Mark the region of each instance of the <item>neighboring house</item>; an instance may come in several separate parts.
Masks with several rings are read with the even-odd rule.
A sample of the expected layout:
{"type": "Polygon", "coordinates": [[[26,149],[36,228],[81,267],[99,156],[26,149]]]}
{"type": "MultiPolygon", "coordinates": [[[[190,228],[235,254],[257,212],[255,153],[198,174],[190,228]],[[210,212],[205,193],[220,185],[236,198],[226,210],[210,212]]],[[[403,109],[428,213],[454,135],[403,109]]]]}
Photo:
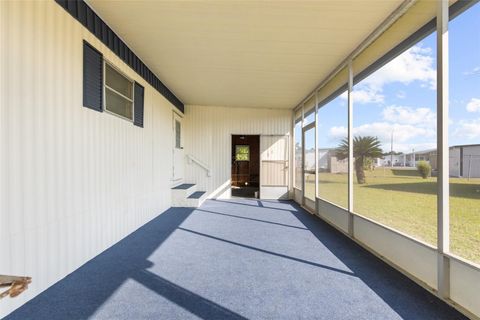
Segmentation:
{"type": "Polygon", "coordinates": [[[464,145],[454,146],[450,147],[450,176],[470,178],[480,178],[480,144],[473,145],[464,145]]]}
{"type": "Polygon", "coordinates": [[[329,164],[329,155],[331,155],[331,151],[332,149],[325,148],[321,149],[319,147],[318,152],[318,160],[319,164],[318,164],[320,173],[321,172],[328,172],[329,164]]]}
{"type": "MultiPolygon", "coordinates": [[[[320,149],[319,147],[318,152],[318,167],[320,172],[337,173],[348,173],[348,160],[341,160],[337,159],[336,154],[335,148],[326,148],[320,149]]],[[[311,171],[315,169],[315,153],[314,149],[305,150],[305,167],[307,171],[311,171]]]]}
{"type": "Polygon", "coordinates": [[[382,158],[378,158],[374,160],[375,166],[392,166],[393,162],[393,166],[397,167],[400,166],[405,167],[403,166],[408,166],[406,154],[401,153],[403,154],[390,155],[386,155],[382,158]]]}
{"type": "MultiPolygon", "coordinates": [[[[457,177],[476,178],[480,178],[480,144],[472,145],[460,145],[450,147],[450,176],[457,177]]],[[[387,155],[382,158],[378,158],[374,159],[374,166],[379,167],[383,166],[388,167],[393,165],[395,167],[415,167],[419,161],[425,161],[429,162],[435,172],[438,168],[437,161],[437,153],[436,149],[428,149],[405,154],[387,155]]],[[[348,173],[348,162],[345,160],[338,160],[334,148],[318,149],[318,167],[320,172],[339,173],[348,173]]],[[[314,150],[306,150],[305,155],[305,164],[307,169],[314,166],[314,150]]]]}
{"type": "Polygon", "coordinates": [[[319,170],[320,172],[339,173],[348,173],[348,163],[347,159],[339,160],[336,156],[336,148],[325,148],[323,149],[318,149],[319,155],[318,153],[319,170]]]}
{"type": "Polygon", "coordinates": [[[436,170],[437,166],[437,162],[436,160],[437,154],[436,149],[428,149],[426,150],[414,151],[410,153],[405,154],[406,162],[406,166],[411,167],[415,167],[418,162],[421,161],[425,161],[429,162],[432,167],[432,170],[436,170]]]}
{"type": "Polygon", "coordinates": [[[307,171],[314,171],[315,169],[315,149],[308,149],[306,150],[305,151],[305,161],[304,163],[306,172],[307,171]]]}
{"type": "MultiPolygon", "coordinates": [[[[451,146],[449,152],[449,172],[450,176],[455,177],[476,178],[480,178],[480,144],[474,144],[470,145],[465,145],[451,146]]],[[[438,169],[437,158],[437,153],[436,149],[430,149],[407,154],[406,156],[407,160],[407,166],[414,166],[412,160],[415,156],[415,164],[419,161],[428,161],[434,171],[438,169]]]]}

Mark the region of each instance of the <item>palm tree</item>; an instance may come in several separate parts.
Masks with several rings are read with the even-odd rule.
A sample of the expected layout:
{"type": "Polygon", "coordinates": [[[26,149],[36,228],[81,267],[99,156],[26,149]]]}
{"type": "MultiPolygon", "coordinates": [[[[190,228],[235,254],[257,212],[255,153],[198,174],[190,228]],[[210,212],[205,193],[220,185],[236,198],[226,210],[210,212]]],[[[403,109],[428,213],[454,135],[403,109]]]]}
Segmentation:
{"type": "MultiPolygon", "coordinates": [[[[360,137],[362,136],[358,136],[353,138],[353,156],[355,159],[355,170],[357,178],[357,182],[360,184],[366,183],[364,168],[364,163],[367,158],[377,158],[382,156],[382,151],[380,147],[381,144],[378,138],[370,136],[360,137]]],[[[336,151],[336,155],[339,160],[342,160],[348,158],[349,148],[348,143],[348,139],[344,138],[336,151]]]]}

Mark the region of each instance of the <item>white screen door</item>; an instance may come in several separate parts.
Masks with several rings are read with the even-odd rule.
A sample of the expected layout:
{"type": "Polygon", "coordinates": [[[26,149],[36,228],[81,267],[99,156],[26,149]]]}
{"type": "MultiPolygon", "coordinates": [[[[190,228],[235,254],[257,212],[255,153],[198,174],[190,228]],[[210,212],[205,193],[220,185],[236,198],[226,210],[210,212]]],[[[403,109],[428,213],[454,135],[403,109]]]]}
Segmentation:
{"type": "Polygon", "coordinates": [[[288,152],[289,148],[289,139],[288,135],[262,135],[260,138],[260,148],[261,152],[260,159],[261,164],[260,171],[260,197],[263,199],[288,199],[288,185],[289,179],[288,162],[289,156],[288,152]]]}
{"type": "Polygon", "coordinates": [[[183,144],[182,123],[182,119],[177,113],[173,112],[173,182],[175,183],[183,180],[184,176],[184,155],[183,144]]]}

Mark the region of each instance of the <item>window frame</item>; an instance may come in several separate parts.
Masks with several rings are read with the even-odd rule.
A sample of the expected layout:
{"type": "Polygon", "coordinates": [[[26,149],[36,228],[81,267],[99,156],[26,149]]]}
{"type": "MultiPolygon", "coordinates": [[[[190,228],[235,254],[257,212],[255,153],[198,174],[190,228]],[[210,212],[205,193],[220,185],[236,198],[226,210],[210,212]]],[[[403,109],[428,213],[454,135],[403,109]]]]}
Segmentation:
{"type": "MultiPolygon", "coordinates": [[[[321,146],[319,140],[319,135],[323,133],[319,125],[323,124],[321,120],[324,117],[319,115],[324,112],[326,107],[331,107],[330,103],[341,97],[344,94],[348,94],[348,83],[341,86],[333,92],[328,96],[318,103],[318,107],[316,113],[316,122],[317,147],[316,145],[317,163],[320,161],[318,154],[319,150],[324,149],[329,149],[328,154],[331,150],[335,150],[336,148],[332,148],[321,146]]],[[[318,186],[316,192],[316,196],[317,198],[332,204],[344,210],[348,210],[348,202],[349,198],[348,191],[348,161],[349,161],[348,157],[345,159],[336,161],[346,161],[347,166],[347,170],[346,175],[347,175],[346,184],[346,204],[341,204],[320,194],[321,186],[319,179],[321,175],[325,173],[320,171],[320,166],[318,165],[316,169],[316,178],[318,182],[318,186]]],[[[345,124],[348,128],[348,101],[345,101],[345,105],[344,105],[346,113],[345,114],[345,124]]],[[[348,139],[348,132],[346,137],[344,137],[348,139]]]]}
{"type": "Polygon", "coordinates": [[[134,94],[135,86],[135,81],[123,72],[111,62],[103,57],[103,85],[102,83],[103,91],[103,103],[102,110],[107,113],[115,116],[130,122],[134,123],[135,111],[135,92],[134,94]],[[130,102],[131,107],[132,115],[131,119],[107,109],[106,102],[107,98],[106,97],[106,93],[108,89],[115,94],[126,100],[130,102]],[[106,71],[107,69],[107,65],[117,72],[128,81],[131,85],[132,98],[128,97],[107,85],[106,81],[107,77],[106,71]]]}
{"type": "Polygon", "coordinates": [[[303,151],[303,106],[302,106],[300,115],[294,120],[293,129],[293,172],[294,170],[293,177],[293,188],[299,190],[303,192],[303,156],[304,158],[303,151]],[[300,185],[297,185],[297,180],[298,176],[296,171],[297,169],[297,151],[296,147],[297,139],[299,135],[300,139],[301,157],[300,163],[301,173],[299,173],[301,178],[300,185]],[[300,131],[298,135],[296,134],[297,124],[300,131]]]}

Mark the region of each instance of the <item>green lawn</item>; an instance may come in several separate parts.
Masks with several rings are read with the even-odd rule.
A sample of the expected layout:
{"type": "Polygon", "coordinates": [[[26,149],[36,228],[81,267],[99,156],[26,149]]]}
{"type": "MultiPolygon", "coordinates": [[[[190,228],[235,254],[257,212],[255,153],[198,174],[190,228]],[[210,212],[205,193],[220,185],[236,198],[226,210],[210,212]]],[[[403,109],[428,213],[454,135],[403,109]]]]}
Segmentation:
{"type": "MultiPolygon", "coordinates": [[[[436,187],[436,178],[423,179],[417,175],[416,170],[378,168],[374,171],[366,172],[367,183],[363,185],[354,184],[354,211],[365,216],[431,244],[436,246],[436,187]]],[[[451,252],[469,260],[480,263],[480,179],[468,179],[450,178],[450,224],[451,252]]],[[[340,174],[320,173],[319,178],[319,197],[326,199],[343,207],[347,207],[347,174],[340,174]]],[[[307,191],[314,190],[314,182],[307,184],[307,191]]]]}

